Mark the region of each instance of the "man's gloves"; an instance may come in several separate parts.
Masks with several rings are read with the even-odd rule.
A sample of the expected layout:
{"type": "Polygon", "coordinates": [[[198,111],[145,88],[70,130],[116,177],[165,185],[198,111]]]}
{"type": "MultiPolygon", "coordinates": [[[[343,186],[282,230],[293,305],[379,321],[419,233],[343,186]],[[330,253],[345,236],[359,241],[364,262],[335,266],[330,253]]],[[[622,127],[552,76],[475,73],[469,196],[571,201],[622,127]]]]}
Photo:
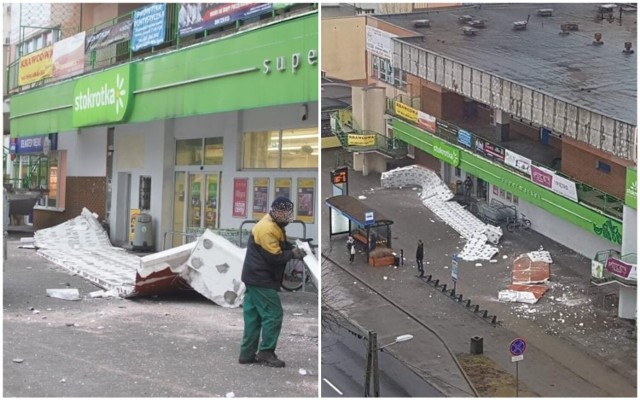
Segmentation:
{"type": "Polygon", "coordinates": [[[303,249],[296,247],[295,246],[292,250],[293,258],[296,259],[302,259],[306,256],[306,252],[303,249]]]}

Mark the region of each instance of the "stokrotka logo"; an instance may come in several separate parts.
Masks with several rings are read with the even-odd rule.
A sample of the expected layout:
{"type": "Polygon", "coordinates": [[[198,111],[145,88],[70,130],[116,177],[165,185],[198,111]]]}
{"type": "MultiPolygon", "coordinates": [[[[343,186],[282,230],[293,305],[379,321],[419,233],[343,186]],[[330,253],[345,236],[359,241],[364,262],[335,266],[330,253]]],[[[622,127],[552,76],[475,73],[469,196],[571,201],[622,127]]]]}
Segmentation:
{"type": "Polygon", "coordinates": [[[108,106],[115,106],[115,111],[116,115],[120,114],[120,109],[124,110],[124,102],[123,98],[127,95],[127,91],[124,86],[124,78],[120,74],[116,74],[115,85],[111,87],[106,83],[97,90],[93,91],[87,87],[85,92],[77,95],[74,100],[75,100],[74,111],[80,111],[108,106]]]}

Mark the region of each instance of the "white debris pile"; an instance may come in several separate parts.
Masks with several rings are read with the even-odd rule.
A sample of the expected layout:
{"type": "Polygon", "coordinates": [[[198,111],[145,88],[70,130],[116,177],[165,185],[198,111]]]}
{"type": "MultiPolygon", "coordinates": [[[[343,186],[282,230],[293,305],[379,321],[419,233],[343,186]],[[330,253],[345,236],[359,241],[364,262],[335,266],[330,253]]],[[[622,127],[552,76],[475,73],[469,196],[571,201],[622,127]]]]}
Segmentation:
{"type": "Polygon", "coordinates": [[[38,254],[73,273],[77,274],[103,288],[116,291],[121,297],[130,294],[135,284],[136,271],[139,264],[139,257],[127,253],[121,249],[112,246],[106,233],[97,219],[97,215],[92,213],[84,207],[80,216],[53,227],[36,231],[34,235],[34,242],[38,249],[38,254]]]}
{"type": "Polygon", "coordinates": [[[502,234],[501,228],[484,223],[458,203],[450,201],[454,195],[434,171],[417,165],[399,168],[383,173],[381,177],[381,185],[385,188],[397,188],[412,185],[417,185],[423,187],[420,196],[424,205],[467,240],[465,247],[459,255],[461,259],[469,261],[480,260],[489,260],[500,250],[486,243],[497,244],[502,234]]]}
{"type": "Polygon", "coordinates": [[[527,253],[528,256],[531,260],[533,262],[542,261],[552,265],[553,261],[549,252],[540,250],[541,251],[535,251],[527,253]]]}

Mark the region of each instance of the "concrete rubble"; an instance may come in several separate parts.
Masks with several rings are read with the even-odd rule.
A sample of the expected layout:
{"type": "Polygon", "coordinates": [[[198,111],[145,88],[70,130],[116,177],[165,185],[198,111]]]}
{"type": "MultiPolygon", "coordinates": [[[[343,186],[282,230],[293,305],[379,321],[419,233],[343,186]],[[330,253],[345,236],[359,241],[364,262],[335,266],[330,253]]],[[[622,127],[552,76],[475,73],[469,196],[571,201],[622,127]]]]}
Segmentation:
{"type": "Polygon", "coordinates": [[[420,197],[424,205],[455,230],[467,241],[462,251],[458,254],[459,258],[467,261],[484,260],[490,260],[499,250],[487,243],[497,244],[502,236],[502,229],[483,222],[455,201],[449,201],[455,196],[434,171],[418,165],[412,165],[382,173],[381,184],[383,188],[401,188],[405,186],[417,185],[422,188],[420,197]]]}
{"type": "MultiPolygon", "coordinates": [[[[210,300],[223,307],[235,308],[242,304],[245,287],[241,280],[242,266],[246,250],[236,246],[224,238],[208,230],[195,242],[150,255],[141,258],[111,245],[109,238],[94,214],[85,208],[80,216],[51,228],[39,230],[34,235],[34,241],[38,254],[105,289],[105,292],[91,292],[90,297],[103,297],[116,294],[122,297],[129,297],[171,293],[186,290],[195,290],[210,300]]],[[[305,261],[309,268],[315,284],[319,275],[317,260],[307,245],[305,261]]]]}

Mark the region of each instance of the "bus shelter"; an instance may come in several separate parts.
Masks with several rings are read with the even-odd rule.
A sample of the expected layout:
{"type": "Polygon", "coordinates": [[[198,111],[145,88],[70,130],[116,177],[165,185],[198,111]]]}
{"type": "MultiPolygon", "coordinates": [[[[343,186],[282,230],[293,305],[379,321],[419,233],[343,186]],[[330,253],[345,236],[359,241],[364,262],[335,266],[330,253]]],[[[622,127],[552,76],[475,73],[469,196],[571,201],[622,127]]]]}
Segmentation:
{"type": "Polygon", "coordinates": [[[391,249],[391,226],[394,222],[383,215],[354,197],[346,195],[340,195],[328,198],[325,202],[330,209],[329,217],[330,235],[330,241],[334,236],[347,233],[352,235],[354,239],[364,244],[366,248],[366,254],[368,260],[369,254],[376,246],[385,246],[391,249]]]}

